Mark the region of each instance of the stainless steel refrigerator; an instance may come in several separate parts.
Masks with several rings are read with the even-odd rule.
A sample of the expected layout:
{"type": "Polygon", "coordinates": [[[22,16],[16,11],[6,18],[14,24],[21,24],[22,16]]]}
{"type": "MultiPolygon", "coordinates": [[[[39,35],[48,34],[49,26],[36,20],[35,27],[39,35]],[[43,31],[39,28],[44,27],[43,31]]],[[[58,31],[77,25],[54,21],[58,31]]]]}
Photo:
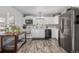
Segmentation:
{"type": "Polygon", "coordinates": [[[69,8],[71,9],[67,10],[67,12],[61,15],[60,14],[59,21],[59,26],[60,24],[59,29],[59,46],[66,50],[68,52],[79,52],[79,9],[75,8],[69,8]]]}

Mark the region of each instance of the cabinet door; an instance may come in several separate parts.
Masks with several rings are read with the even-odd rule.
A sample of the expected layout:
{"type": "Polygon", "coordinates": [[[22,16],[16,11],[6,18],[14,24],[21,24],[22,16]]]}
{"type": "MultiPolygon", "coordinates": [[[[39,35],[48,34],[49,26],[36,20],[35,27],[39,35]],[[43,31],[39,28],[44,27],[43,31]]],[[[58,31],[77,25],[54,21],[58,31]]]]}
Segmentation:
{"type": "Polygon", "coordinates": [[[11,51],[14,51],[15,47],[15,37],[13,36],[6,36],[4,37],[3,38],[3,50],[5,51],[9,51],[7,52],[11,51]]]}
{"type": "Polygon", "coordinates": [[[0,38],[0,53],[1,51],[1,36],[0,38]]]}

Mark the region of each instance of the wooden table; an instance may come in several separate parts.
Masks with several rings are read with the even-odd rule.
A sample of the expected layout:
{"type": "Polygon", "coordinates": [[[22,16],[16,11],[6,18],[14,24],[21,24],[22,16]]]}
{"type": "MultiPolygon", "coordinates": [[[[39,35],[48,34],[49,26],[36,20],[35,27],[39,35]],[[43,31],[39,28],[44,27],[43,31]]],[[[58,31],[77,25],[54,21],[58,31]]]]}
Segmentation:
{"type": "MultiPolygon", "coordinates": [[[[14,52],[14,53],[18,51],[26,41],[26,32],[23,32],[19,33],[7,33],[0,35],[1,40],[0,38],[1,42],[1,52],[10,52],[8,53],[13,52],[14,52]],[[13,43],[14,44],[14,48],[10,50],[6,50],[4,47],[4,41],[9,39],[6,38],[11,38],[10,41],[11,39],[13,40],[10,42],[15,41],[13,43]],[[19,42],[17,41],[22,40],[25,39],[24,41],[19,43],[19,42]]],[[[7,45],[5,44],[5,47],[9,45],[7,45]]],[[[9,49],[8,47],[7,49],[9,49]]],[[[12,44],[12,46],[13,46],[13,45],[12,44]]],[[[11,46],[9,46],[9,47],[10,47],[11,46]]],[[[11,44],[11,43],[10,43],[10,44],[11,44]]]]}

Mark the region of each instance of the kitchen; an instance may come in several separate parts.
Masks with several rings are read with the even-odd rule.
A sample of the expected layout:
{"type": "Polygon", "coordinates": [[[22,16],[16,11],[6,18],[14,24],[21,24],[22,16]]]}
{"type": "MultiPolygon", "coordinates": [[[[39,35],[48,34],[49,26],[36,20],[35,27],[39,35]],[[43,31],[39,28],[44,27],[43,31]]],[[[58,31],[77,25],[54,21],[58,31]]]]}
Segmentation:
{"type": "MultiPolygon", "coordinates": [[[[2,6],[4,7],[0,7],[0,12],[1,10],[0,15],[0,45],[1,53],[15,52],[20,53],[60,53],[75,52],[74,49],[73,50],[74,46],[73,48],[74,45],[74,41],[73,40],[73,44],[69,47],[73,47],[69,51],[67,46],[67,48],[63,47],[63,44],[65,43],[61,44],[62,43],[60,42],[65,42],[61,40],[62,34],[60,34],[64,32],[62,32],[64,27],[63,28],[63,23],[66,21],[59,21],[64,18],[62,17],[66,17],[64,15],[67,11],[69,14],[68,10],[71,11],[69,10],[74,10],[77,8],[73,9],[75,8],[71,6],[2,6]]],[[[72,27],[72,29],[74,25],[72,24],[73,25],[72,27]]],[[[73,31],[72,34],[74,34],[73,31]]],[[[67,42],[70,43],[70,42],[71,41],[67,42]]],[[[73,15],[72,18],[74,17],[73,15]]],[[[72,30],[71,27],[70,29],[72,30]]],[[[76,52],[78,52],[77,50],[76,52]]]]}

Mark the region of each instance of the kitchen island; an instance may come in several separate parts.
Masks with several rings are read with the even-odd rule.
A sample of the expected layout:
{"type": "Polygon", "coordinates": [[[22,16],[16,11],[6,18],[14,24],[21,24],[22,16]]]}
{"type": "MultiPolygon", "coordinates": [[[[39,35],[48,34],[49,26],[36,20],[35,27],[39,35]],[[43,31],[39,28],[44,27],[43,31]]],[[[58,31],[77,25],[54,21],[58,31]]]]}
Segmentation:
{"type": "Polygon", "coordinates": [[[22,32],[18,33],[5,33],[1,35],[0,36],[1,40],[0,38],[1,42],[1,52],[10,52],[8,53],[13,52],[14,52],[14,53],[18,51],[26,41],[26,32],[22,32]]]}

